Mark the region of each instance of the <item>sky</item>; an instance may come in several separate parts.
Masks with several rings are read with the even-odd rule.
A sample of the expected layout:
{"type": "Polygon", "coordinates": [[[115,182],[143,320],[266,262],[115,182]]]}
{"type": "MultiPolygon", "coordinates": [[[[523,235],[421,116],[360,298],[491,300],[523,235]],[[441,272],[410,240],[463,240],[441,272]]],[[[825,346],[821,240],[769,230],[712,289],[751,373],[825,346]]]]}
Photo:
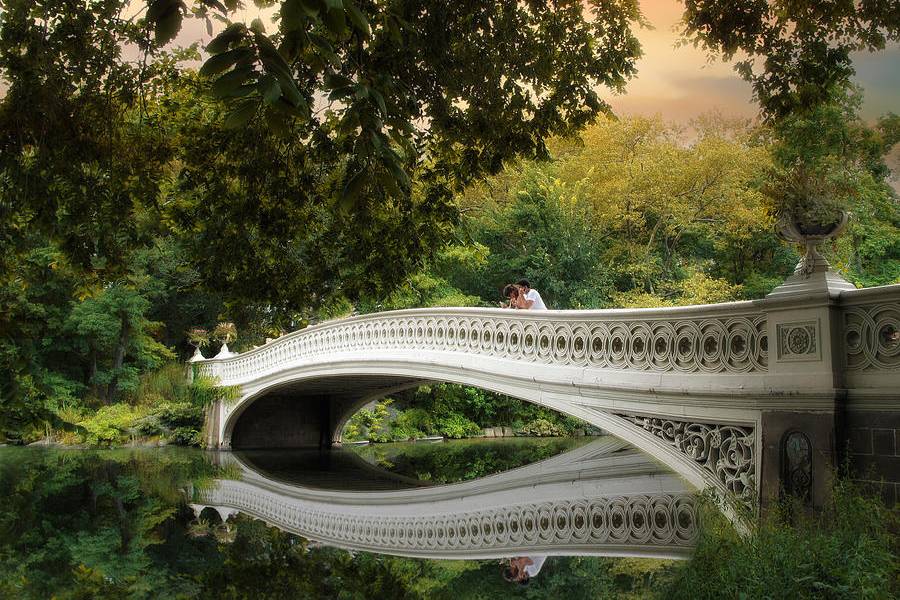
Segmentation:
{"type": "MultiPolygon", "coordinates": [[[[684,7],[680,0],[640,0],[641,11],[651,27],[637,29],[636,34],[642,46],[643,56],[637,62],[637,75],[627,83],[625,93],[615,94],[605,89],[601,94],[618,116],[659,116],[667,121],[687,125],[696,117],[715,111],[726,117],[753,118],[758,115],[758,107],[753,100],[751,87],[734,72],[734,63],[709,58],[705,52],[690,45],[679,46],[678,26],[684,7]]],[[[861,117],[870,124],[889,111],[900,115],[900,44],[893,44],[880,53],[854,53],[855,82],[862,87],[864,93],[861,117]]],[[[210,38],[202,21],[187,19],[175,43],[186,45],[198,41],[204,46],[210,38]]],[[[246,22],[258,17],[269,24],[277,8],[259,9],[249,0],[245,0],[245,7],[232,18],[246,22]]],[[[900,144],[885,158],[892,172],[889,182],[900,192],[900,144]]]]}

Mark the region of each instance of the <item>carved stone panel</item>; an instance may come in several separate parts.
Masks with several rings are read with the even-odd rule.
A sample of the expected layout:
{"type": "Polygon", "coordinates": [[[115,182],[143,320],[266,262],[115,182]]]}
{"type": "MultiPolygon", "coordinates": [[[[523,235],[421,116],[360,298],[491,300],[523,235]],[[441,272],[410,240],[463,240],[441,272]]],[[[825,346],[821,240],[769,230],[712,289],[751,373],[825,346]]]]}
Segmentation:
{"type": "Polygon", "coordinates": [[[799,322],[783,323],[777,325],[778,355],[778,361],[818,361],[821,357],[821,345],[819,331],[819,324],[817,320],[799,322]]]}
{"type": "Polygon", "coordinates": [[[783,435],[781,453],[781,480],[784,492],[805,502],[809,502],[811,498],[812,482],[812,447],[808,437],[800,431],[790,431],[783,435]]]}

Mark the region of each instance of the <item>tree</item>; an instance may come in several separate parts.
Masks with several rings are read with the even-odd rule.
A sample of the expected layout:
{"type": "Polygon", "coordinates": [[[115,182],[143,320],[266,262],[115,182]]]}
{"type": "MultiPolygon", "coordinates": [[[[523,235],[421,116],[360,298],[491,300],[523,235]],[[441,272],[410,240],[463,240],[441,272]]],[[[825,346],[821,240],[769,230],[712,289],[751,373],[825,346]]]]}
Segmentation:
{"type": "Polygon", "coordinates": [[[153,339],[150,333],[158,324],[149,321],[146,316],[151,304],[137,289],[125,283],[116,283],[101,291],[97,296],[86,299],[75,305],[69,317],[69,327],[80,355],[87,358],[89,366],[87,381],[97,398],[107,404],[115,400],[119,389],[133,389],[137,384],[139,371],[159,367],[167,359],[174,358],[173,353],[153,339]]]}
{"type": "MultiPolygon", "coordinates": [[[[357,297],[365,290],[381,294],[392,289],[448,239],[457,216],[451,193],[518,156],[544,156],[546,136],[574,131],[608,108],[595,91],[598,84],[619,90],[633,73],[640,50],[630,28],[641,19],[635,0],[595,3],[585,12],[580,3],[456,2],[282,2],[275,34],[265,34],[262,23],[229,23],[209,46],[201,80],[179,76],[178,61],[198,56],[190,50],[167,53],[160,49],[178,31],[187,6],[181,1],[152,0],[140,14],[128,16],[130,3],[120,0],[74,5],[68,0],[9,1],[0,32],[0,75],[9,85],[0,109],[1,235],[18,248],[25,228],[52,238],[73,263],[102,286],[120,277],[130,252],[171,229],[196,260],[205,288],[227,297],[229,313],[272,314],[273,327],[297,322],[296,315],[338,296],[357,297]],[[125,59],[123,47],[145,53],[138,63],[125,59]]],[[[227,19],[237,2],[198,1],[193,5],[199,17],[227,19]]]]}
{"type": "Polygon", "coordinates": [[[697,124],[695,137],[688,141],[676,128],[657,119],[637,118],[598,121],[576,139],[556,139],[552,144],[554,159],[551,163],[530,162],[515,166],[469,190],[461,200],[465,228],[473,242],[486,246],[485,267],[465,273],[436,272],[462,291],[494,302],[503,283],[527,276],[553,308],[653,305],[733,300],[746,294],[741,285],[751,280],[751,297],[766,293],[796,260],[775,238],[766,198],[759,189],[768,159],[765,135],[743,123],[731,123],[714,115],[697,124]]]}
{"type": "MultiPolygon", "coordinates": [[[[269,124],[305,139],[312,149],[335,148],[347,159],[342,173],[340,195],[345,206],[369,194],[385,193],[394,200],[410,193],[412,172],[429,187],[425,197],[434,203],[472,179],[498,171],[508,157],[545,155],[544,140],[549,134],[575,131],[608,107],[594,91],[599,84],[619,90],[634,72],[640,46],[629,27],[641,19],[635,0],[590,1],[586,11],[581,2],[386,1],[341,2],[286,0],[280,3],[277,34],[266,35],[263,23],[231,23],[206,47],[210,55],[200,74],[216,77],[212,92],[230,100],[231,111],[225,122],[230,128],[244,125],[262,110],[269,124]],[[299,129],[289,130],[295,118],[299,129]]],[[[155,0],[149,4],[145,22],[156,29],[157,41],[167,41],[178,28],[185,5],[181,0],[155,0]]],[[[227,21],[237,2],[197,1],[200,13],[227,21]]]]}
{"type": "Polygon", "coordinates": [[[867,285],[895,283],[900,275],[900,206],[896,193],[886,180],[889,171],[884,159],[897,141],[896,116],[889,114],[872,127],[859,118],[861,94],[855,87],[834,94],[834,99],[787,115],[774,124],[773,165],[765,189],[784,216],[822,226],[834,224],[840,210],[851,211],[852,218],[847,233],[836,242],[832,257],[834,264],[853,281],[867,285]]]}

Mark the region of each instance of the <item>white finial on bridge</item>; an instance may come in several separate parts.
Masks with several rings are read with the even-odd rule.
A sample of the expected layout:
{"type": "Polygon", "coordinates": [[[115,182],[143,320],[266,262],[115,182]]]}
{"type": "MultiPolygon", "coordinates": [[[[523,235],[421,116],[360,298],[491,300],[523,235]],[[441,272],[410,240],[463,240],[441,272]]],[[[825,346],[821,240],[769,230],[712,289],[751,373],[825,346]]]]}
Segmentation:
{"type": "Polygon", "coordinates": [[[219,359],[228,358],[236,355],[236,353],[231,352],[228,347],[227,342],[223,342],[222,346],[218,354],[213,359],[219,359]]]}
{"type": "Polygon", "coordinates": [[[191,363],[198,362],[206,360],[200,350],[199,346],[196,347],[193,355],[188,362],[191,363]]]}

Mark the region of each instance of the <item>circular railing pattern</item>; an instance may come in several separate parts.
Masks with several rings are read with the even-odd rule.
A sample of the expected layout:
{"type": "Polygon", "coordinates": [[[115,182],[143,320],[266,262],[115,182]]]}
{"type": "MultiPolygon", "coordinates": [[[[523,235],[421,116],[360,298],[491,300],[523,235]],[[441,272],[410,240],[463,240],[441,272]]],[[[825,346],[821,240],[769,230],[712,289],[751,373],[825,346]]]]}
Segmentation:
{"type": "Polygon", "coordinates": [[[395,350],[455,352],[538,363],[642,371],[693,373],[742,373],[767,371],[768,345],[766,319],[762,314],[741,315],[719,318],[625,320],[528,318],[499,315],[426,314],[411,316],[392,316],[388,313],[328,324],[290,334],[264,347],[236,357],[200,363],[202,372],[218,377],[223,385],[241,384],[294,365],[344,353],[368,350],[395,350]]]}
{"type": "Polygon", "coordinates": [[[892,303],[867,306],[849,307],[844,309],[844,339],[846,351],[845,359],[848,370],[900,370],[900,304],[892,303]]]}
{"type": "Polygon", "coordinates": [[[656,494],[519,504],[484,510],[425,516],[388,516],[305,509],[294,500],[232,481],[220,480],[216,488],[201,493],[203,503],[234,508],[283,528],[317,540],[360,549],[439,555],[466,551],[589,546],[692,546],[696,542],[698,513],[695,497],[687,494],[656,494]]]}

